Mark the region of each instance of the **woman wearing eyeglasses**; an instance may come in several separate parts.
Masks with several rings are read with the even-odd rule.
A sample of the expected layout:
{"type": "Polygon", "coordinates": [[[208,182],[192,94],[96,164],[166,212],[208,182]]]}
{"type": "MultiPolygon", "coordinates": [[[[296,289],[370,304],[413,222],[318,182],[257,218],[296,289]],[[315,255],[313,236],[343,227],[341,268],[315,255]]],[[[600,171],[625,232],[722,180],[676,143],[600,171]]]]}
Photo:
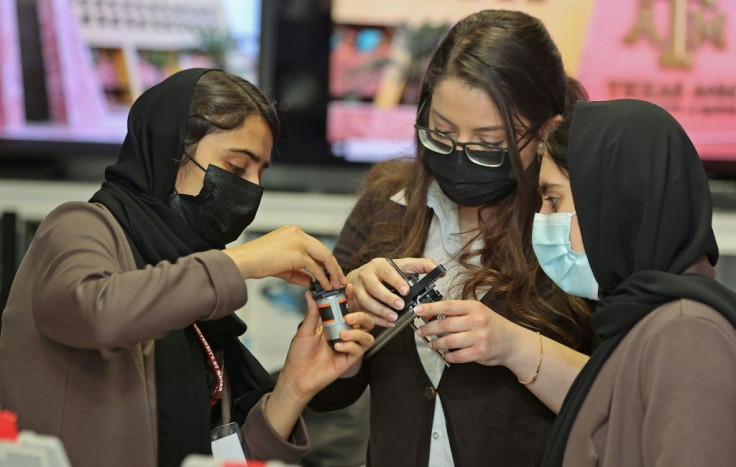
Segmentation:
{"type": "Polygon", "coordinates": [[[311,401],[315,410],[332,410],[351,404],[370,386],[371,404],[368,463],[374,465],[505,465],[532,465],[540,461],[545,439],[568,388],[584,363],[591,338],[588,303],[563,293],[542,273],[530,243],[532,218],[540,203],[536,182],[539,170],[536,149],[555,122],[570,111],[572,103],[586,94],[578,84],[566,76],[558,50],[540,20],[519,12],[486,10],[467,17],[453,27],[431,59],[422,88],[416,123],[417,151],[413,159],[379,163],[366,178],[364,192],[342,230],[334,252],[354,289],[351,308],[371,313],[378,326],[392,327],[409,285],[385,258],[391,257],[405,273],[426,273],[441,263],[448,272],[436,285],[446,300],[419,306],[416,313],[426,317],[444,315],[412,332],[409,327],[369,359],[361,362],[311,401]],[[434,350],[444,352],[448,368],[434,350]],[[436,337],[430,348],[422,338],[436,337]]]}

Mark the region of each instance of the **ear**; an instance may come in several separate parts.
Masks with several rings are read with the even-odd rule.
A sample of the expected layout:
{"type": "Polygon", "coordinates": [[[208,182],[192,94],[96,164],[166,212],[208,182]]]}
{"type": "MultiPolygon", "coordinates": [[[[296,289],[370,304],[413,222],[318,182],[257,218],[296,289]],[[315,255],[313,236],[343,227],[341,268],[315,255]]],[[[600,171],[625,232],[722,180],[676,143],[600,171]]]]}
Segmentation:
{"type": "Polygon", "coordinates": [[[563,116],[561,114],[557,114],[546,121],[542,128],[540,132],[540,136],[542,141],[546,141],[549,134],[555,126],[563,120],[563,116]]]}

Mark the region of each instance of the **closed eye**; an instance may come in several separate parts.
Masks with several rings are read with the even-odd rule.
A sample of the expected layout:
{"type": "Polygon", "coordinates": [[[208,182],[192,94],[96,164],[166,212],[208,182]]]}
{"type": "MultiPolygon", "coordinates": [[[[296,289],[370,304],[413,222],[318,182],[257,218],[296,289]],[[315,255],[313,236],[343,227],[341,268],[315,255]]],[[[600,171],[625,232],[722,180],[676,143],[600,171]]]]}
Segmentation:
{"type": "Polygon", "coordinates": [[[546,196],[548,197],[543,197],[543,201],[548,204],[552,207],[552,209],[556,210],[560,200],[556,197],[550,196],[546,196]]]}
{"type": "Polygon", "coordinates": [[[453,130],[443,130],[435,127],[433,130],[438,133],[444,136],[448,136],[452,137],[453,135],[453,130]]]}
{"type": "Polygon", "coordinates": [[[228,170],[234,174],[240,176],[241,176],[246,173],[246,169],[244,168],[228,162],[227,164],[228,166],[228,170]]]}

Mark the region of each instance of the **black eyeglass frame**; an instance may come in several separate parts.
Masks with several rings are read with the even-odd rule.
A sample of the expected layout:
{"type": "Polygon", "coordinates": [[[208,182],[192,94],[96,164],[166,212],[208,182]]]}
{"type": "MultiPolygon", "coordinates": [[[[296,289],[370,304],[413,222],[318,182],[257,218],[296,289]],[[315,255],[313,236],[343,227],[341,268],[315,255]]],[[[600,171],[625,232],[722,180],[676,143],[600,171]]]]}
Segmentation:
{"type": "MultiPolygon", "coordinates": [[[[439,136],[448,140],[453,143],[448,152],[439,152],[447,155],[452,154],[456,147],[461,147],[467,158],[473,163],[480,166],[495,168],[500,167],[503,163],[505,158],[509,153],[509,149],[504,147],[485,142],[461,142],[456,140],[444,133],[415,123],[414,126],[417,131],[425,131],[439,136]],[[475,160],[473,158],[467,151],[467,146],[477,146],[501,153],[501,161],[497,164],[482,163],[475,160]]],[[[424,142],[420,136],[419,139],[420,143],[427,149],[435,151],[438,149],[436,148],[429,148],[424,142]]]]}

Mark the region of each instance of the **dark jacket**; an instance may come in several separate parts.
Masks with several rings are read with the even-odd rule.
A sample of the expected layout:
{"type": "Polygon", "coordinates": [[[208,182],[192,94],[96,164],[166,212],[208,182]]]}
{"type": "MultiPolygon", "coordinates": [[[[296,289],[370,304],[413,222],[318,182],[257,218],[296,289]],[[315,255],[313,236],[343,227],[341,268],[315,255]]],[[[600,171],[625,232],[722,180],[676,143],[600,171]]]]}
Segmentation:
{"type": "MultiPolygon", "coordinates": [[[[337,381],[317,395],[310,405],[313,410],[322,411],[334,410],[352,404],[369,385],[371,398],[371,418],[368,464],[378,466],[419,466],[428,464],[431,431],[436,394],[440,395],[447,422],[447,426],[455,466],[521,466],[536,465],[540,460],[547,434],[555,415],[520,383],[511,371],[504,367],[489,367],[474,363],[453,365],[445,369],[438,387],[433,387],[421,364],[411,329],[407,329],[363,365],[359,374],[352,378],[337,381]]],[[[360,199],[347,221],[338,239],[334,253],[346,273],[376,257],[385,256],[388,251],[371,251],[359,258],[351,258],[375,229],[381,229],[387,223],[401,223],[405,207],[388,200],[377,200],[368,193],[360,199]],[[395,205],[386,218],[376,218],[375,202],[395,205]]],[[[485,296],[482,302],[508,319],[504,303],[491,301],[485,296]]]]}

